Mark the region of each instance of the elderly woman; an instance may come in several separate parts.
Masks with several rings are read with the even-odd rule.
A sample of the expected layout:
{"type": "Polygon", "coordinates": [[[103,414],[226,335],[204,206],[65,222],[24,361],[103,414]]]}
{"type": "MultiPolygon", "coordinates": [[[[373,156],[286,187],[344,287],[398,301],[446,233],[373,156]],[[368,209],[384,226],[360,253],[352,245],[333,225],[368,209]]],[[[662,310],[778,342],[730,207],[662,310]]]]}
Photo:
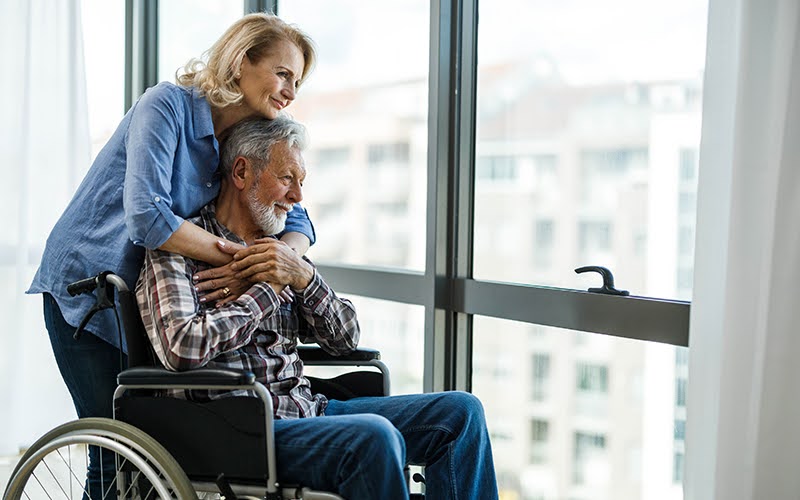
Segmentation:
{"type": "MultiPolygon", "coordinates": [[[[95,315],[78,341],[72,338],[76,327],[95,302],[89,296],[68,297],[66,284],[110,269],[132,285],[136,282],[146,248],[159,248],[219,266],[195,278],[204,301],[230,301],[251,286],[234,278],[229,265],[238,245],[221,243],[219,238],[186,221],[217,196],[219,189],[219,146],[232,126],[248,117],[274,118],[294,100],[299,86],[306,79],[315,61],[315,48],[310,38],[297,28],[267,14],[250,14],[235,22],[207,53],[207,61],[191,60],[175,85],[165,81],[148,90],[129,111],[97,158],[49,236],[40,266],[28,293],[43,293],[45,322],[58,366],[72,397],[79,417],[111,416],[113,392],[123,353],[113,315],[107,310],[95,315]]],[[[314,240],[313,228],[303,208],[296,206],[288,217],[283,241],[302,254],[314,240]]],[[[90,450],[89,485],[94,492],[99,485],[99,460],[90,450]]]]}

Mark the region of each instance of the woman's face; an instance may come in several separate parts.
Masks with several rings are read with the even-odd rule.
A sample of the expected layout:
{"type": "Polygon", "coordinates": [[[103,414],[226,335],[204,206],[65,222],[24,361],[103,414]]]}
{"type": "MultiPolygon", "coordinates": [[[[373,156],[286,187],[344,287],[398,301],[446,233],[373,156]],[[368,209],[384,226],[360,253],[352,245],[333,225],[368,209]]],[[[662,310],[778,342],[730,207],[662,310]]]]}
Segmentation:
{"type": "Polygon", "coordinates": [[[255,113],[272,120],[277,117],[280,111],[286,107],[294,100],[298,82],[302,76],[305,61],[301,51],[298,47],[289,41],[281,40],[274,45],[273,50],[255,64],[246,56],[243,58],[240,73],[239,85],[243,95],[243,105],[255,113]]]}

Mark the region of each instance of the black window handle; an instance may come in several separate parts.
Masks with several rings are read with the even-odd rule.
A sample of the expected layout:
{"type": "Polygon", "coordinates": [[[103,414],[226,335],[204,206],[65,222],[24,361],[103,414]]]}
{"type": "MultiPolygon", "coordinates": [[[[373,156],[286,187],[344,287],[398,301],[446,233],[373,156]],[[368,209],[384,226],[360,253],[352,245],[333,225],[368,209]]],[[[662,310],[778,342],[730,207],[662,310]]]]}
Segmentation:
{"type": "Polygon", "coordinates": [[[627,296],[629,295],[629,291],[625,290],[619,290],[614,287],[614,277],[610,270],[601,266],[586,266],[575,269],[575,272],[579,274],[587,272],[597,272],[603,277],[603,286],[600,288],[589,288],[588,291],[594,293],[598,293],[610,295],[627,296]]]}

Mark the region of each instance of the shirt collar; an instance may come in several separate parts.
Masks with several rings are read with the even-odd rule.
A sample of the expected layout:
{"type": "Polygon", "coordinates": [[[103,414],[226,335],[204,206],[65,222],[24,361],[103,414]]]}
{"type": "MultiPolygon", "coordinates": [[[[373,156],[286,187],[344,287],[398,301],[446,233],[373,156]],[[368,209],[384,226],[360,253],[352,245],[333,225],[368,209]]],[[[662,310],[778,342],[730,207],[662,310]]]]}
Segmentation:
{"type": "MultiPolygon", "coordinates": [[[[200,214],[203,229],[211,233],[222,237],[230,241],[247,246],[246,242],[218,221],[216,217],[216,208],[215,201],[212,201],[202,208],[200,214]]],[[[275,235],[269,236],[265,235],[262,237],[270,237],[275,238],[275,235]]]]}
{"type": "Polygon", "coordinates": [[[195,139],[200,139],[205,137],[214,135],[214,130],[211,112],[210,105],[203,95],[200,90],[195,87],[191,87],[193,115],[193,121],[194,135],[195,139]]]}

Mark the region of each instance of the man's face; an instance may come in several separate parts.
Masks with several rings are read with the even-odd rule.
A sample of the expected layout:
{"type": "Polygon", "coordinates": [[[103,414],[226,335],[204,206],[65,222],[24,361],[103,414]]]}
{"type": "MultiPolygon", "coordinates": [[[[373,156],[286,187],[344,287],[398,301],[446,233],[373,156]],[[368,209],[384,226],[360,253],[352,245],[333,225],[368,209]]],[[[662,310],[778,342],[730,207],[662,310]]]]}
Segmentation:
{"type": "Polygon", "coordinates": [[[302,187],[306,174],[303,157],[299,149],[295,147],[290,148],[284,141],[273,146],[270,152],[270,160],[268,164],[260,174],[247,193],[248,206],[253,222],[264,231],[264,235],[273,235],[281,232],[284,228],[287,215],[295,203],[302,201],[302,187]]]}

